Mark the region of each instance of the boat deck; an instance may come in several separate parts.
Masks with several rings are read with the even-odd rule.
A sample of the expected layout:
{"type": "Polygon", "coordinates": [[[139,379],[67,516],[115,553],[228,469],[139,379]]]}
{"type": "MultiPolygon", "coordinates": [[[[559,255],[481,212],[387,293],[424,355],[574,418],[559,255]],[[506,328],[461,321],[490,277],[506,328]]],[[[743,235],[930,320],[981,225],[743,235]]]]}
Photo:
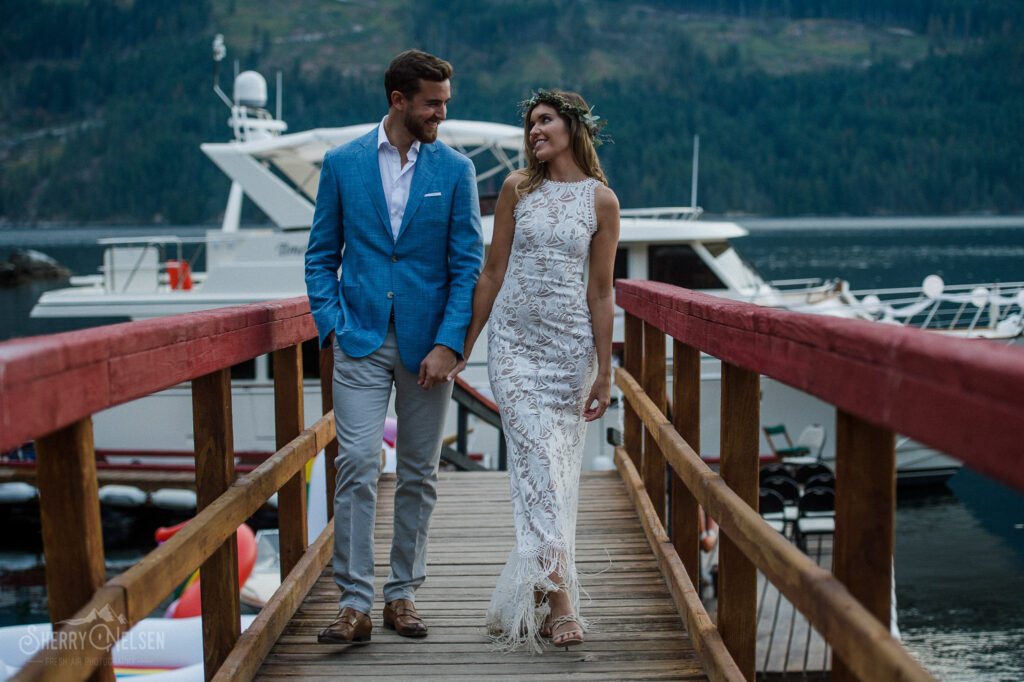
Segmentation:
{"type": "MultiPolygon", "coordinates": [[[[97,469],[97,481],[100,486],[113,484],[133,486],[143,491],[150,491],[163,488],[170,488],[195,489],[196,479],[194,471],[172,471],[113,469],[97,469]]],[[[0,484],[12,482],[23,482],[35,485],[37,478],[35,467],[14,468],[0,466],[0,484]]]]}
{"type": "Polygon", "coordinates": [[[316,633],[336,616],[338,592],[328,565],[258,670],[258,680],[397,679],[423,678],[470,679],[707,679],[666,586],[621,479],[616,471],[582,473],[576,557],[582,586],[589,594],[580,611],[592,623],[584,644],[568,651],[549,648],[540,656],[523,651],[503,655],[490,649],[484,621],[491,592],[514,542],[507,473],[441,473],[438,503],[432,520],[426,583],[417,591],[417,607],[431,629],[428,637],[420,640],[402,638],[381,625],[381,587],[388,571],[394,477],[381,480],[377,513],[375,560],[377,601],[372,615],[374,626],[371,643],[347,647],[316,644],[316,633]]]}

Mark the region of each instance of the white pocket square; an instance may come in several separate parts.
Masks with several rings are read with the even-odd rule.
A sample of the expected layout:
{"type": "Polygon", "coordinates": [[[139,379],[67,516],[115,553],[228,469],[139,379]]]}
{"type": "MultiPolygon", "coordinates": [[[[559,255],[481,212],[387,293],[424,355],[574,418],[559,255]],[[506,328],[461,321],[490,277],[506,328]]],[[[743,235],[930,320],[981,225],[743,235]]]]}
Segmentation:
{"type": "Polygon", "coordinates": [[[442,196],[442,192],[432,192],[424,195],[424,198],[438,196],[442,196]]]}

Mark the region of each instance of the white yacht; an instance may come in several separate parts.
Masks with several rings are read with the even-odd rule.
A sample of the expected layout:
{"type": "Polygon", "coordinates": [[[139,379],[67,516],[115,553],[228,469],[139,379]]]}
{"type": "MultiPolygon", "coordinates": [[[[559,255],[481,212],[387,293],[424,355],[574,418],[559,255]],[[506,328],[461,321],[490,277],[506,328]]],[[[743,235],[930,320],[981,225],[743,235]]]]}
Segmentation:
{"type": "MultiPolygon", "coordinates": [[[[287,123],[266,111],[267,82],[257,72],[245,71],[235,77],[233,99],[214,89],[230,108],[231,142],[201,144],[201,149],[232,181],[223,224],[200,238],[158,237],[100,240],[105,249],[101,273],[72,279],[69,287],[43,293],[31,314],[35,317],[126,317],[136,320],[233,305],[305,295],[303,261],[324,152],[371,130],[377,123],[287,133],[287,123]],[[275,223],[272,229],[241,229],[241,204],[247,197],[275,223]],[[199,257],[205,258],[205,271],[196,271],[199,257]]],[[[946,288],[936,277],[926,280],[921,291],[852,292],[844,281],[767,283],[729,242],[748,233],[736,223],[696,219],[702,214],[695,202],[690,206],[623,211],[615,278],[653,279],[757,304],[924,327],[967,336],[1010,338],[1024,331],[1024,285],[946,288]]],[[[188,386],[179,386],[94,416],[96,448],[111,453],[143,453],[155,449],[186,454],[192,451],[191,400],[188,386]]],[[[485,214],[507,172],[523,166],[522,130],[518,127],[482,121],[448,120],[441,125],[438,137],[474,161],[485,214]]],[[[236,451],[273,452],[272,388],[266,356],[233,368],[236,451]]],[[[762,424],[785,424],[792,434],[811,424],[834,424],[833,408],[787,386],[765,379],[763,383],[762,424]]],[[[960,463],[909,441],[901,443],[897,464],[901,477],[942,478],[952,474],[960,463]]],[[[719,367],[713,358],[704,359],[702,451],[711,458],[718,455],[719,367]]],[[[589,429],[585,467],[610,468],[612,450],[605,437],[607,430],[619,426],[620,411],[611,409],[601,424],[589,429]]],[[[485,344],[478,344],[463,378],[487,395],[485,344]]],[[[307,424],[319,417],[319,380],[307,381],[307,424]]],[[[316,346],[307,342],[307,376],[316,373],[316,346]]],[[[493,435],[474,434],[482,449],[495,451],[493,435]]],[[[835,456],[833,443],[826,439],[818,451],[826,461],[835,456]]],[[[483,216],[485,242],[490,243],[492,216],[483,216]]],[[[493,451],[483,461],[497,465],[493,451]]],[[[769,452],[769,443],[763,439],[761,453],[769,452]]],[[[621,340],[621,319],[617,324],[617,340],[621,340]]],[[[481,423],[478,432],[494,431],[481,423]]]]}

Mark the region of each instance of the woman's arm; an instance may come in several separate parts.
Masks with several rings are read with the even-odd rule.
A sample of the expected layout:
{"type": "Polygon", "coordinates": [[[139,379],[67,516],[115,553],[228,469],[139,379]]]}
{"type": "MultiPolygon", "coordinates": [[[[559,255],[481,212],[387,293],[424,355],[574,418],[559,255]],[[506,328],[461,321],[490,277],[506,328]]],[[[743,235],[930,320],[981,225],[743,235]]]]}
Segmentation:
{"type": "Polygon", "coordinates": [[[613,281],[614,264],[620,230],[619,203],[612,189],[600,184],[595,191],[595,204],[598,228],[591,242],[589,276],[587,290],[587,301],[591,316],[593,333],[598,360],[598,374],[584,407],[584,417],[587,422],[601,418],[610,403],[612,375],[611,354],[614,312],[613,281]]]}
{"type": "Polygon", "coordinates": [[[516,203],[515,186],[523,179],[520,172],[512,172],[504,181],[495,208],[493,232],[488,256],[474,290],[472,308],[472,317],[467,329],[462,358],[448,377],[449,382],[465,367],[477,339],[487,322],[495,299],[503,282],[509,259],[514,233],[514,210],[516,203]]]}

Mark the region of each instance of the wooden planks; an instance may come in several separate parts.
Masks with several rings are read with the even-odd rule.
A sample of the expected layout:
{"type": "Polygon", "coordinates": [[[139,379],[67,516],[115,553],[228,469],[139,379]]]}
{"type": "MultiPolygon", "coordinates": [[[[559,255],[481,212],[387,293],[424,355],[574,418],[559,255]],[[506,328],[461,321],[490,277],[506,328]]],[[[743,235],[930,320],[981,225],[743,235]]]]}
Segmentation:
{"type": "Polygon", "coordinates": [[[580,610],[591,623],[585,644],[570,651],[547,649],[541,656],[522,652],[504,654],[491,651],[485,629],[485,615],[491,591],[514,542],[508,480],[505,472],[441,473],[438,502],[431,524],[427,582],[417,592],[417,607],[431,629],[427,639],[404,639],[381,625],[381,587],[388,573],[394,481],[389,475],[380,482],[375,543],[377,601],[373,611],[374,630],[370,644],[348,648],[315,644],[316,633],[336,616],[338,595],[329,564],[257,673],[257,680],[297,680],[437,678],[476,679],[483,677],[511,679],[706,679],[617,472],[583,472],[577,538],[577,561],[582,586],[589,595],[580,610]]]}
{"type": "MultiPolygon", "coordinates": [[[[831,649],[821,634],[810,625],[807,620],[762,574],[758,573],[757,592],[758,596],[756,661],[758,674],[810,676],[824,674],[831,669],[831,649]]],[[[827,570],[833,569],[832,535],[815,535],[808,539],[807,553],[818,565],[827,570]]]]}

